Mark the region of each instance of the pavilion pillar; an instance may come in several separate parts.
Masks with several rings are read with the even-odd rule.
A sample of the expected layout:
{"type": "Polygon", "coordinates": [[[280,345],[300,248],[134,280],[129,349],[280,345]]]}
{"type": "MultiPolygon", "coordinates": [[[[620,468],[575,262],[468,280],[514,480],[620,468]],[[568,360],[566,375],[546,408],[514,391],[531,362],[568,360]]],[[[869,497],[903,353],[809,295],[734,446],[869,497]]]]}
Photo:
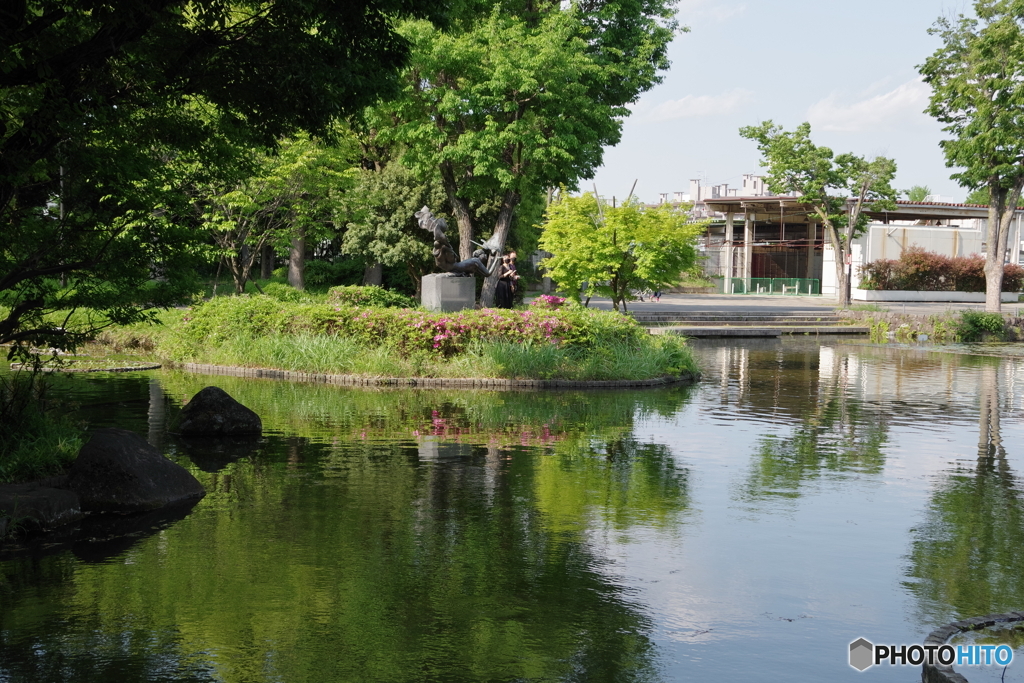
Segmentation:
{"type": "Polygon", "coordinates": [[[729,293],[731,282],[729,282],[733,276],[734,271],[733,266],[733,254],[734,228],[733,224],[734,216],[734,212],[730,211],[726,213],[725,234],[725,243],[723,251],[725,263],[722,273],[727,280],[725,284],[724,291],[729,293]]]}
{"type": "Polygon", "coordinates": [[[744,209],[744,249],[743,268],[744,290],[748,294],[750,290],[750,282],[752,270],[752,249],[754,238],[754,218],[746,207],[744,209]]]}
{"type": "Polygon", "coordinates": [[[814,271],[814,258],[816,235],[816,224],[812,221],[808,221],[807,236],[808,245],[807,246],[807,264],[805,277],[808,279],[813,279],[814,271]]]}

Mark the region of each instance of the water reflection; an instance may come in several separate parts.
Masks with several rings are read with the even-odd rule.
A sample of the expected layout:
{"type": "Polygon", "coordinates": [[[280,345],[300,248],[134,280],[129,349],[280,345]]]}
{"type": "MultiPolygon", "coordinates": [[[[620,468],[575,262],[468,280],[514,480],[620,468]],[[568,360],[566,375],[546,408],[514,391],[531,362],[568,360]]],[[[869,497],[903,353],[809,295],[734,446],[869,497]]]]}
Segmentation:
{"type": "Polygon", "coordinates": [[[939,624],[961,618],[1019,609],[1024,601],[1024,509],[1018,476],[1011,467],[1002,441],[1001,414],[1006,408],[1007,395],[1000,389],[1008,366],[994,358],[984,360],[976,373],[978,397],[977,455],[974,461],[963,460],[951,471],[941,476],[929,503],[926,520],[914,533],[908,576],[914,579],[906,585],[918,601],[919,618],[926,623],[939,624]]]}
{"type": "MultiPolygon", "coordinates": [[[[598,402],[582,400],[583,394],[504,394],[481,392],[370,392],[266,382],[231,385],[231,393],[263,415],[268,434],[255,448],[243,453],[169,435],[163,428],[186,397],[212,378],[158,377],[132,381],[138,398],[118,401],[137,408],[135,423],[204,482],[209,494],[190,516],[150,537],[130,537],[123,547],[83,563],[61,554],[0,562],[0,680],[440,681],[519,680],[620,681],[660,680],[650,618],[606,559],[587,540],[597,529],[676,528],[689,502],[687,471],[664,446],[637,442],[630,433],[637,416],[672,412],[688,400],[688,391],[608,393],[598,402]]],[[[97,400],[101,420],[111,403],[97,400]]]]}

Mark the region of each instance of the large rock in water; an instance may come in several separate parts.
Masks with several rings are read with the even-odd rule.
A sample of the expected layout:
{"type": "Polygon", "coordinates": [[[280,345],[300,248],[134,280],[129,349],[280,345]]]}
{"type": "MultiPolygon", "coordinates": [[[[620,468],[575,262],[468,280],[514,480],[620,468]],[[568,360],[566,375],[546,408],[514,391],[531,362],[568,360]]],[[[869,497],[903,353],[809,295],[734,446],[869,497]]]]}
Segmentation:
{"type": "Polygon", "coordinates": [[[168,459],[136,433],[122,429],[110,428],[96,431],[88,443],[83,446],[70,469],[65,487],[79,495],[83,511],[111,511],[132,512],[149,510],[186,500],[202,498],[205,494],[203,486],[187,470],[168,459]]]}
{"type": "Polygon", "coordinates": [[[194,396],[183,408],[176,424],[176,431],[183,436],[227,436],[260,435],[262,431],[262,421],[256,413],[239,403],[219,387],[210,386],[203,389],[194,396]]]}

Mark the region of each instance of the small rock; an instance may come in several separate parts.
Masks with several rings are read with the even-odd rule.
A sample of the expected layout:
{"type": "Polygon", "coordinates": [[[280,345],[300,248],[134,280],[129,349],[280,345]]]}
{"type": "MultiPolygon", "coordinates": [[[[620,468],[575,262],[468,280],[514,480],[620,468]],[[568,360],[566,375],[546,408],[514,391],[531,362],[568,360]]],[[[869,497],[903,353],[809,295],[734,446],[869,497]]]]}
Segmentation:
{"type": "Polygon", "coordinates": [[[204,487],[187,470],[168,459],[136,433],[121,429],[110,428],[96,431],[88,443],[83,446],[69,471],[66,487],[78,494],[84,511],[110,511],[131,512],[149,510],[185,500],[202,498],[205,494],[204,487]]]}
{"type": "Polygon", "coordinates": [[[201,390],[184,406],[177,421],[175,431],[184,436],[225,436],[258,435],[262,433],[262,421],[256,413],[239,403],[219,387],[210,386],[201,390]]]}

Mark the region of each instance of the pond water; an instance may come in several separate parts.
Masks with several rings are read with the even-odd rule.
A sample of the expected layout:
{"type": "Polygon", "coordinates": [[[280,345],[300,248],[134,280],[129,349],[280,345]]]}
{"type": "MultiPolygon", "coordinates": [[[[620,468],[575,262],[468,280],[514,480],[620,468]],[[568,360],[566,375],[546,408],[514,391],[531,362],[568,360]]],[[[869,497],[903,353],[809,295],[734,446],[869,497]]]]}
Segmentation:
{"type": "MultiPolygon", "coordinates": [[[[770,340],[696,346],[706,377],[697,386],[643,391],[531,392],[369,390],[160,372],[79,376],[59,381],[93,425],[134,429],[195,474],[209,494],[188,513],[138,522],[127,537],[85,532],[0,554],[0,681],[224,681],[228,682],[411,681],[917,681],[920,668],[879,666],[860,674],[847,665],[848,644],[859,637],[883,644],[918,644],[931,629],[959,618],[1024,608],[1024,364],[1020,358],[939,353],[828,341],[770,340]],[[206,385],[218,385],[263,416],[266,437],[254,444],[189,443],[168,434],[166,426],[184,400],[206,385]]],[[[969,680],[1024,680],[1024,651],[1017,650],[1018,662],[1007,670],[967,671],[969,680]]]]}

